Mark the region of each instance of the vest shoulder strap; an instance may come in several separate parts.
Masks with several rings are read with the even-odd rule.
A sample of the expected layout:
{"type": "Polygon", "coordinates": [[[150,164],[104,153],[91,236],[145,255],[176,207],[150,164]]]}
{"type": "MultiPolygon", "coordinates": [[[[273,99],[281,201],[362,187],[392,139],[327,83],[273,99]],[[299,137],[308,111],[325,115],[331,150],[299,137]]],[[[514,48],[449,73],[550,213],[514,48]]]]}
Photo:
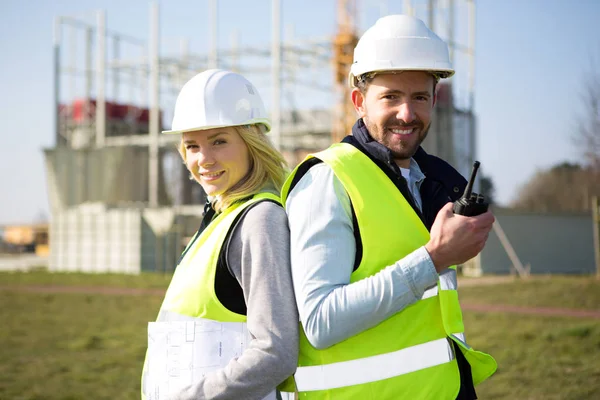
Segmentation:
{"type": "Polygon", "coordinates": [[[215,293],[222,305],[231,311],[243,315],[247,315],[247,308],[244,297],[243,290],[231,268],[229,262],[227,255],[228,254],[233,233],[242,220],[249,211],[257,205],[263,202],[270,202],[282,206],[275,199],[265,198],[252,203],[236,216],[227,233],[217,261],[215,281],[215,293]]]}

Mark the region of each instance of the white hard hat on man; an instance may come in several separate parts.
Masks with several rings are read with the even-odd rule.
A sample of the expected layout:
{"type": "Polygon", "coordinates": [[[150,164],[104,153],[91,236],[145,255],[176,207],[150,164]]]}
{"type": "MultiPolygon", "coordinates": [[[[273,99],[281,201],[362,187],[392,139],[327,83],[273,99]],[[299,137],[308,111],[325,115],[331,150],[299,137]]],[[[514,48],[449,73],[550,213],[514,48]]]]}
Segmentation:
{"type": "Polygon", "coordinates": [[[224,127],[260,124],[265,127],[265,132],[270,130],[271,125],[266,113],[264,105],[258,91],[253,84],[241,75],[233,72],[217,69],[210,69],[196,75],[183,86],[177,98],[171,130],[162,133],[170,134],[224,127]]]}
{"type": "Polygon", "coordinates": [[[422,71],[429,72],[438,79],[450,77],[455,73],[449,58],[448,45],[425,25],[420,19],[405,15],[390,15],[381,18],[362,35],[354,50],[354,58],[349,75],[349,87],[356,87],[359,79],[365,74],[381,72],[422,71]]]}

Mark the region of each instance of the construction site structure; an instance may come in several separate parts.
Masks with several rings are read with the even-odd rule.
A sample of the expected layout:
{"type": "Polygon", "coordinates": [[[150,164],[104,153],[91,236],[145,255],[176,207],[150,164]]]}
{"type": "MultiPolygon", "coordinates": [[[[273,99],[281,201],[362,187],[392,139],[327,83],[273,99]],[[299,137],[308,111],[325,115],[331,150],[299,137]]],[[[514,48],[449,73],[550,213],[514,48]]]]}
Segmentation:
{"type": "MultiPolygon", "coordinates": [[[[157,2],[150,6],[149,42],[108,30],[104,11],[95,12],[93,20],[64,16],[56,17],[54,38],[55,128],[56,147],[44,149],[50,207],[50,269],[57,271],[122,272],[171,271],[187,240],[199,227],[205,195],[199,185],[192,181],[177,152],[178,135],[160,135],[161,130],[168,128],[177,93],[186,81],[203,70],[217,67],[240,72],[249,78],[267,99],[273,126],[270,137],[292,167],[310,153],[321,150],[349,133],[356,116],[350,98],[347,77],[358,36],[356,0],[337,0],[337,29],[332,37],[295,39],[290,29],[282,41],[280,0],[271,1],[272,33],[270,47],[238,46],[238,36],[233,34],[230,49],[217,49],[218,0],[209,0],[207,14],[210,34],[208,54],[192,54],[187,39],[181,39],[178,54],[167,54],[160,46],[160,14],[157,2]],[[299,100],[325,98],[328,107],[299,104],[299,100]],[[310,97],[298,92],[312,90],[310,97]]],[[[462,109],[455,104],[455,77],[450,82],[440,84],[433,125],[424,144],[428,151],[446,159],[467,175],[475,155],[475,124],[472,106],[472,85],[467,88],[471,101],[462,109]]],[[[454,0],[420,2],[404,1],[406,14],[428,9],[430,26],[444,26],[441,21],[454,21],[454,0]]],[[[445,31],[451,36],[446,39],[454,50],[473,58],[472,41],[462,46],[452,38],[453,22],[447,22],[445,31]]],[[[474,1],[463,0],[469,7],[469,21],[474,21],[474,1]]]]}

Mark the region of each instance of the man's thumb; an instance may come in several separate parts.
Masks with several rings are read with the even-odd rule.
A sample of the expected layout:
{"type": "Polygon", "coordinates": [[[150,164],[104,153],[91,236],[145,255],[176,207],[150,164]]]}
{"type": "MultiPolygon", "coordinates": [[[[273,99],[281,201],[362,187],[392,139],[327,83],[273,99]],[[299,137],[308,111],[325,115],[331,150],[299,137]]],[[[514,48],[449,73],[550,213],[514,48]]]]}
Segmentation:
{"type": "Polygon", "coordinates": [[[453,203],[451,202],[449,202],[445,204],[440,211],[447,215],[449,215],[453,214],[453,203]]]}

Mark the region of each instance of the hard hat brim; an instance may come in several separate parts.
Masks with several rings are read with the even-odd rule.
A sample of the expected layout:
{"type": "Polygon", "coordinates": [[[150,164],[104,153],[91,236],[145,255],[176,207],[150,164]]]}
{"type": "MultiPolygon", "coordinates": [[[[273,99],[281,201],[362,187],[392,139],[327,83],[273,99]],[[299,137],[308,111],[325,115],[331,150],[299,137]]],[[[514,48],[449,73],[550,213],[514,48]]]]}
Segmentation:
{"type": "MultiPolygon", "coordinates": [[[[367,71],[360,75],[367,73],[391,73],[409,71],[419,71],[428,72],[442,79],[446,79],[452,77],[456,72],[452,69],[445,69],[433,70],[429,68],[399,68],[395,69],[391,68],[386,68],[386,69],[367,71]]],[[[348,84],[350,88],[357,88],[358,77],[351,72],[349,72],[348,77],[348,84]]]]}
{"type": "Polygon", "coordinates": [[[226,124],[220,125],[204,126],[192,128],[181,130],[168,130],[162,131],[162,134],[181,134],[187,132],[206,130],[220,128],[250,125],[260,124],[264,125],[267,129],[266,133],[271,132],[271,124],[269,120],[265,118],[257,118],[246,123],[236,124],[226,124]]]}

